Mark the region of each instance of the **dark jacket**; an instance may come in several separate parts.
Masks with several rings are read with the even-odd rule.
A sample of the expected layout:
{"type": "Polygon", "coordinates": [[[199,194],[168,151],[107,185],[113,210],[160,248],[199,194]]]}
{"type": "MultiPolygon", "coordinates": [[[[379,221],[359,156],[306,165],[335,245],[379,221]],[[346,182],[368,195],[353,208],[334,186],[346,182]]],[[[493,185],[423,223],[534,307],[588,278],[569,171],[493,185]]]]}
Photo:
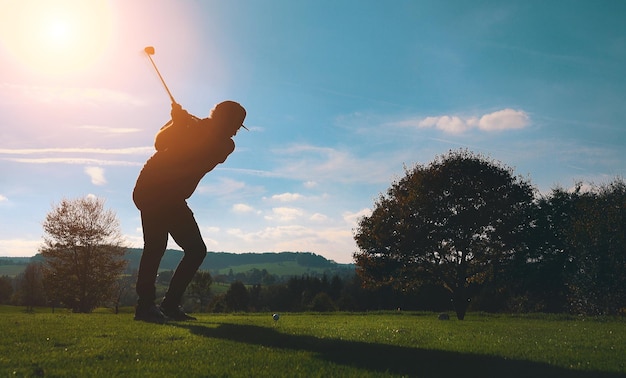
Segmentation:
{"type": "Polygon", "coordinates": [[[155,138],[155,145],[156,151],[145,164],[138,177],[133,193],[133,199],[137,207],[141,210],[183,202],[192,195],[203,176],[220,163],[224,162],[235,149],[235,144],[232,138],[222,136],[215,128],[219,127],[211,118],[204,119],[191,119],[187,122],[175,124],[171,121],[158,132],[155,138]]]}

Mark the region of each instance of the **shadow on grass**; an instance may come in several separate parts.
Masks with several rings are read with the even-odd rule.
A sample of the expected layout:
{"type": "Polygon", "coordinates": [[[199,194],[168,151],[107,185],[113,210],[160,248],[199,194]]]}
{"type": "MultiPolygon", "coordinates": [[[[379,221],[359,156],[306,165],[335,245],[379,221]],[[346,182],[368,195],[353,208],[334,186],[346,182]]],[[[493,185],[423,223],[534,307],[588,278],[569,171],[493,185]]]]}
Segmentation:
{"type": "Polygon", "coordinates": [[[434,350],[334,339],[319,338],[312,336],[283,334],[274,329],[260,326],[220,323],[217,327],[213,325],[205,326],[199,324],[175,323],[176,326],[188,329],[191,333],[209,338],[214,338],[268,347],[312,352],[319,358],[334,363],[364,369],[369,371],[421,377],[563,377],[583,378],[600,377],[606,378],[623,377],[625,375],[599,372],[587,372],[570,370],[538,362],[506,359],[502,357],[434,350]]]}

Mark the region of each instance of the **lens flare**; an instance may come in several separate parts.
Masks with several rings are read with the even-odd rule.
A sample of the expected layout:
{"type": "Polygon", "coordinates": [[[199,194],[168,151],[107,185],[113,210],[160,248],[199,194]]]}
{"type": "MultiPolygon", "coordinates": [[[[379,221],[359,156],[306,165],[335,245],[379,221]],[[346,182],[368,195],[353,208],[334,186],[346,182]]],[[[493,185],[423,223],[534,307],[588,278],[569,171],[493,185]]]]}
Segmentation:
{"type": "Polygon", "coordinates": [[[48,1],[25,0],[11,2],[5,6],[0,17],[1,42],[5,50],[22,66],[40,74],[55,75],[79,72],[88,68],[100,55],[108,45],[111,32],[111,12],[109,4],[104,0],[81,1],[77,0],[52,0],[48,1]]]}

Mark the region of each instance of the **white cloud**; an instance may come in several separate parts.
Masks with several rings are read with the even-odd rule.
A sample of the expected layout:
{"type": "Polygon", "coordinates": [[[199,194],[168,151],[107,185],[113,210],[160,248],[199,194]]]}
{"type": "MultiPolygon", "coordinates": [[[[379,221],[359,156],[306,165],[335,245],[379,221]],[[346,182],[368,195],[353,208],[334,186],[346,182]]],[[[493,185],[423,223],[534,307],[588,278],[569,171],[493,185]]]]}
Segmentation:
{"type": "Polygon", "coordinates": [[[272,195],[271,199],[280,201],[281,202],[292,202],[302,198],[304,197],[300,194],[296,193],[281,193],[283,194],[272,195]]]}
{"type": "Polygon", "coordinates": [[[395,123],[395,125],[403,127],[434,128],[442,131],[448,134],[461,134],[472,129],[478,129],[487,132],[520,129],[525,127],[530,123],[530,119],[527,113],[521,110],[516,110],[508,108],[479,116],[472,116],[464,117],[453,115],[431,116],[419,119],[409,119],[395,123]]]}
{"type": "Polygon", "coordinates": [[[461,133],[465,131],[470,127],[467,121],[463,120],[457,116],[449,116],[446,115],[438,117],[428,117],[418,123],[418,128],[430,128],[434,127],[447,133],[453,134],[457,134],[461,133]]]}
{"type": "Polygon", "coordinates": [[[372,212],[372,210],[368,208],[365,208],[355,213],[351,212],[344,212],[342,215],[345,222],[352,225],[356,226],[358,221],[360,218],[370,216],[372,212]]]}
{"type": "Polygon", "coordinates": [[[5,196],[0,194],[0,203],[7,201],[8,201],[8,198],[5,196]]]}
{"type": "Polygon", "coordinates": [[[88,167],[85,167],[84,172],[90,177],[91,181],[92,184],[100,186],[105,184],[108,182],[107,181],[104,175],[104,169],[100,167],[97,167],[92,166],[88,167]]]}
{"type": "Polygon", "coordinates": [[[529,118],[528,114],[520,110],[508,109],[505,109],[488,114],[483,115],[478,122],[478,128],[485,131],[495,131],[515,129],[520,129],[526,127],[529,122],[529,118]]]}
{"type": "Polygon", "coordinates": [[[236,204],[234,204],[232,208],[233,212],[238,213],[247,213],[254,212],[254,208],[246,204],[240,203],[236,204]]]}
{"type": "Polygon", "coordinates": [[[275,220],[285,222],[291,221],[303,215],[303,211],[297,208],[283,207],[272,208],[272,215],[265,216],[267,220],[275,220]]]}
{"type": "Polygon", "coordinates": [[[326,222],[328,221],[328,217],[326,215],[319,213],[314,213],[309,219],[314,222],[318,222],[321,223],[326,222]]]}

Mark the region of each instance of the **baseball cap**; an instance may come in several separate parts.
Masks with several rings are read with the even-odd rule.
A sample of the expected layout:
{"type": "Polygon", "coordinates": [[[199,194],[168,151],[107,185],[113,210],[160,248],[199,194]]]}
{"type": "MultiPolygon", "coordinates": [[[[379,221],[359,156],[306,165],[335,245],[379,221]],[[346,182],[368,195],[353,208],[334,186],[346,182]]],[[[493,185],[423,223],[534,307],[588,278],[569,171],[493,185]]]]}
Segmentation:
{"type": "Polygon", "coordinates": [[[222,118],[233,118],[241,120],[241,127],[249,131],[249,130],[243,123],[246,116],[246,111],[244,107],[240,104],[234,101],[228,100],[220,103],[215,106],[211,111],[211,117],[213,118],[217,117],[222,118]]]}

